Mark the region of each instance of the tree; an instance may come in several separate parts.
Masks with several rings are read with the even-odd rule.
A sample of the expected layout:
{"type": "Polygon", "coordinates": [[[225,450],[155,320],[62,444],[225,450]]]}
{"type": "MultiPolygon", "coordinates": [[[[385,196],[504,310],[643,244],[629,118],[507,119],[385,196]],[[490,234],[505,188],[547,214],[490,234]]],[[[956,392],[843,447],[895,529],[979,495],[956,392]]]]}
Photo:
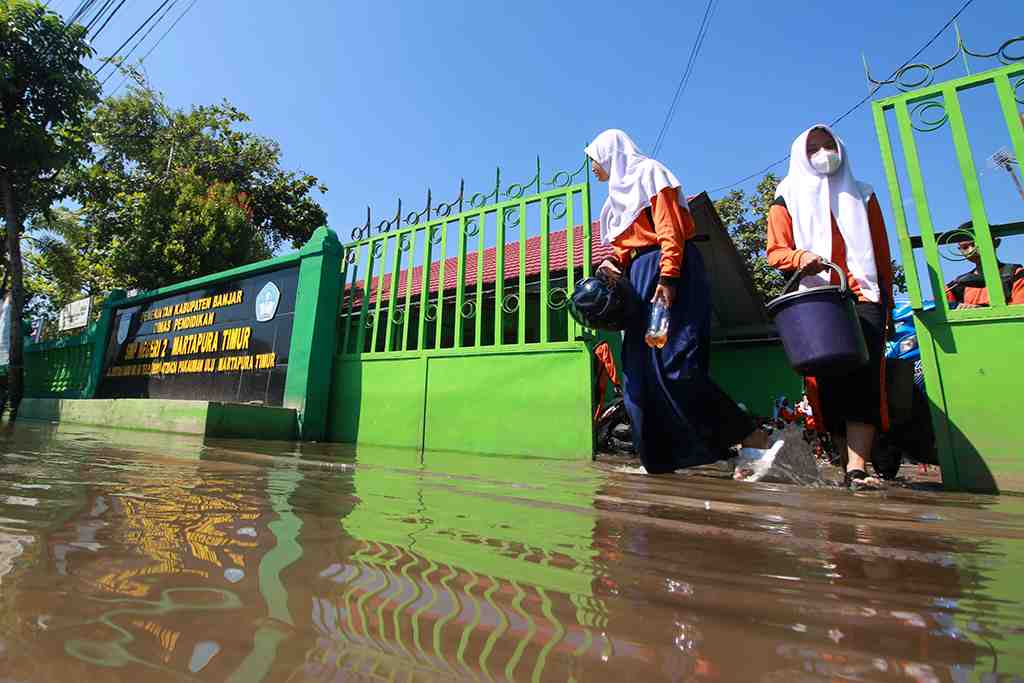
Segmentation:
{"type": "Polygon", "coordinates": [[[30,318],[41,324],[53,324],[59,310],[73,301],[85,297],[99,297],[119,285],[107,263],[88,258],[95,250],[95,237],[86,229],[77,212],[62,208],[56,208],[35,219],[25,240],[27,247],[25,257],[26,306],[30,318]]]}
{"type": "Polygon", "coordinates": [[[774,174],[769,173],[760,181],[754,194],[749,197],[741,190],[734,190],[715,202],[715,206],[741,258],[746,265],[751,276],[755,292],[767,301],[780,293],[785,282],[779,271],[769,265],[766,258],[767,240],[767,217],[779,180],[774,174]]]}
{"type": "Polygon", "coordinates": [[[86,41],[86,30],[80,25],[65,25],[59,16],[46,10],[40,3],[27,0],[0,0],[0,141],[0,198],[2,202],[12,303],[12,315],[8,393],[14,418],[22,393],[23,326],[22,322],[25,300],[21,239],[25,223],[46,212],[61,192],[58,175],[90,154],[84,125],[90,107],[98,100],[99,85],[81,60],[93,53],[86,41]]]}
{"type": "MultiPolygon", "coordinates": [[[[740,256],[750,272],[755,291],[767,301],[779,295],[785,284],[785,279],[779,271],[767,263],[767,217],[780,180],[773,174],[769,173],[759,182],[754,194],[749,197],[741,190],[734,190],[715,202],[715,206],[740,256]]],[[[894,289],[899,292],[907,291],[903,266],[893,260],[894,289]]]]}
{"type": "MultiPolygon", "coordinates": [[[[137,82],[125,96],[105,100],[95,110],[89,122],[95,145],[95,162],[81,166],[69,180],[68,192],[80,205],[80,209],[65,216],[78,224],[58,226],[46,234],[55,239],[42,250],[37,263],[42,273],[53,273],[66,264],[62,254],[73,251],[93,266],[89,276],[59,285],[86,291],[113,285],[150,289],[224,270],[268,257],[285,244],[300,246],[327,218],[312,193],[327,191],[315,176],[282,170],[279,145],[275,141],[238,129],[250,119],[228,103],[175,111],[136,74],[137,82]]],[[[66,289],[49,293],[58,300],[69,299],[66,289]]]]}

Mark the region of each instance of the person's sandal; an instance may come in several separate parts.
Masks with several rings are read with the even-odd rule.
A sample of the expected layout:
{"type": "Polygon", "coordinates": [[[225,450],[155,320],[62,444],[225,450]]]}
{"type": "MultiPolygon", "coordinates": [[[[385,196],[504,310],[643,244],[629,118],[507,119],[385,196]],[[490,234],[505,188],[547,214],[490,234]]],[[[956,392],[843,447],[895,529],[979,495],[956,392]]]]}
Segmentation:
{"type": "Polygon", "coordinates": [[[863,490],[876,490],[881,488],[881,481],[875,477],[869,477],[864,470],[858,469],[846,471],[844,485],[854,491],[863,490]]]}

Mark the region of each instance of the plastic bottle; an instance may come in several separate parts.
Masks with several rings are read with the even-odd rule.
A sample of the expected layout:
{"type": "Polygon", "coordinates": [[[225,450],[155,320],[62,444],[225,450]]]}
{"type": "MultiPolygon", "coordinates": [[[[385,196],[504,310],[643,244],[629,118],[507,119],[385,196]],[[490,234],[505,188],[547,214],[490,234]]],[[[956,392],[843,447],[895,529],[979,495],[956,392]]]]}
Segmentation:
{"type": "Polygon", "coordinates": [[[661,348],[665,346],[668,339],[669,317],[669,310],[663,301],[659,299],[652,306],[647,330],[645,334],[645,341],[649,347],[656,348],[661,348]]]}

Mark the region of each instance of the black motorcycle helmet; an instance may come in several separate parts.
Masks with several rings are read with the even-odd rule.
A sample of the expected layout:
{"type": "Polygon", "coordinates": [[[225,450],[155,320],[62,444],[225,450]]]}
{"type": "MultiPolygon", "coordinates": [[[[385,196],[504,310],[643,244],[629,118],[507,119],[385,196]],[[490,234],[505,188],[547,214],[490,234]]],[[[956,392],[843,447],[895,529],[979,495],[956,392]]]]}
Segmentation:
{"type": "Polygon", "coordinates": [[[620,279],[613,283],[600,271],[593,276],[581,280],[576,286],[569,302],[569,310],[573,318],[584,327],[613,331],[621,331],[626,327],[628,296],[620,279]]]}

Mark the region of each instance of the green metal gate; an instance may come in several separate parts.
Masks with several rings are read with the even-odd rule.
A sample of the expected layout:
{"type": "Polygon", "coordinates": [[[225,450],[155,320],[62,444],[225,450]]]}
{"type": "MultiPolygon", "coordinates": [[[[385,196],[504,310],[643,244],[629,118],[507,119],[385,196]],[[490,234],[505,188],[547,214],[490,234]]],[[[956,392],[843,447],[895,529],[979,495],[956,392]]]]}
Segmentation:
{"type": "Polygon", "coordinates": [[[993,172],[986,175],[983,158],[994,135],[1007,143],[999,159],[1024,159],[1024,64],[1014,64],[1010,49],[1024,38],[1009,40],[995,53],[985,55],[969,51],[958,38],[958,54],[941,66],[910,65],[896,77],[920,81],[904,86],[908,92],[873,102],[873,114],[887,178],[925,372],[925,384],[931,407],[945,486],[958,489],[1024,491],[1024,457],[1019,444],[1020,424],[1018,400],[1024,376],[1024,306],[1009,305],[1004,295],[993,237],[1005,238],[1024,234],[1024,204],[1013,194],[1020,177],[1020,165],[987,162],[993,172]],[[971,219],[991,304],[980,308],[954,308],[947,300],[947,281],[967,268],[950,249],[970,235],[953,227],[966,217],[971,219]],[[958,57],[998,57],[1008,65],[978,74],[922,87],[936,69],[958,57]],[[1013,184],[1004,182],[1003,169],[1016,176],[1013,184]],[[961,219],[951,222],[957,205],[962,206],[961,219]],[[948,182],[942,179],[945,170],[954,175],[948,182]],[[909,196],[904,194],[904,184],[909,184],[909,196]],[[969,107],[974,118],[964,115],[969,107]],[[926,298],[935,302],[930,310],[926,298]],[[946,217],[937,216],[946,207],[946,217]]]}
{"type": "Polygon", "coordinates": [[[538,159],[536,174],[529,182],[503,185],[499,171],[493,191],[466,196],[462,188],[455,201],[434,206],[429,192],[425,209],[403,215],[401,205],[393,218],[373,225],[368,214],[366,223],[353,231],[354,241],[344,247],[337,355],[328,428],[330,440],[440,450],[571,458],[590,457],[592,446],[590,418],[590,357],[580,329],[566,311],[572,285],[591,270],[592,236],[586,162],[573,172],[558,172],[545,182],[538,159]]]}

